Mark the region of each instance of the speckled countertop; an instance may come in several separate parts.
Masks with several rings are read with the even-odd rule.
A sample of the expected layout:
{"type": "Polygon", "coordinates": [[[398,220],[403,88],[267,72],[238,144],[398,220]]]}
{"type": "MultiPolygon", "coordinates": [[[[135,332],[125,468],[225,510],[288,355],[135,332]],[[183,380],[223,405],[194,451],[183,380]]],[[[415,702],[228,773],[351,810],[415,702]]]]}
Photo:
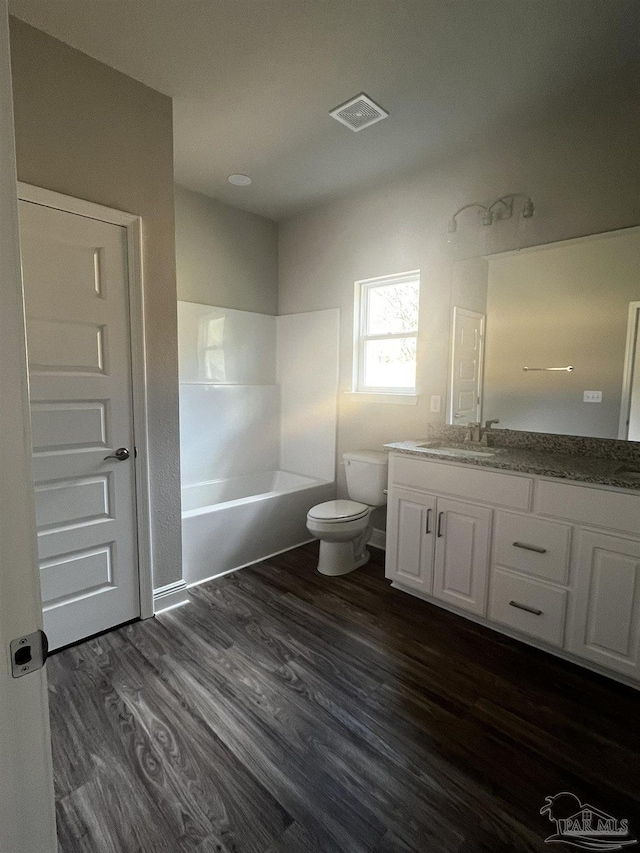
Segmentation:
{"type": "Polygon", "coordinates": [[[471,449],[487,450],[492,456],[461,456],[445,453],[438,449],[438,445],[461,445],[464,432],[457,427],[430,428],[427,438],[384,444],[386,450],[420,457],[482,467],[624,488],[640,491],[640,449],[636,444],[604,439],[585,439],[533,433],[517,433],[514,440],[512,431],[500,430],[495,432],[496,447],[465,445],[471,449]],[[635,475],[623,473],[629,470],[639,472],[635,475]],[[419,446],[430,443],[431,447],[419,446]]]}

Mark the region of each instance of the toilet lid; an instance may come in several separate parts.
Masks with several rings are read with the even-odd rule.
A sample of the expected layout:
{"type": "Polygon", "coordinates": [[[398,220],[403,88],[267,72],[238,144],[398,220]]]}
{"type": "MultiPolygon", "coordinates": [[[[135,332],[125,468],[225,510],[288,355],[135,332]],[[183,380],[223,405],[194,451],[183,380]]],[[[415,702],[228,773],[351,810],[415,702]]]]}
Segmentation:
{"type": "Polygon", "coordinates": [[[358,502],[349,500],[332,500],[316,505],[309,511],[308,516],[313,519],[325,521],[329,521],[333,520],[337,521],[354,520],[362,517],[366,515],[370,508],[368,505],[358,502]]]}

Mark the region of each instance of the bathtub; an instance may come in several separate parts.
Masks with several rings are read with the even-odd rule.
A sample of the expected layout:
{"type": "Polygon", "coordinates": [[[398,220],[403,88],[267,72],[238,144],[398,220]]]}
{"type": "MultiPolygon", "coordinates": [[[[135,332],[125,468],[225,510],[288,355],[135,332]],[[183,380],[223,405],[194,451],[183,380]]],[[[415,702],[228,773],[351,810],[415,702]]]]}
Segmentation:
{"type": "Polygon", "coordinates": [[[306,516],[309,509],[316,504],[333,498],[335,494],[335,483],[283,471],[268,471],[234,478],[184,486],[182,490],[182,511],[183,571],[187,584],[192,585],[245,566],[308,541],[312,538],[306,529],[306,516]]]}

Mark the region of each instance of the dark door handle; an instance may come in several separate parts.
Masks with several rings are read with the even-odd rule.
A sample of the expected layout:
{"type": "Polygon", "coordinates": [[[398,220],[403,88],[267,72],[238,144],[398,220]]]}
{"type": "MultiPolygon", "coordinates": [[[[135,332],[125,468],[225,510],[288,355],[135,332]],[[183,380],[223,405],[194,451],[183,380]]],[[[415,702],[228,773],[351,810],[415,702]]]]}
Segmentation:
{"type": "Polygon", "coordinates": [[[127,460],[130,456],[130,451],[125,447],[121,447],[114,451],[114,453],[104,457],[104,461],[111,459],[114,459],[118,461],[123,461],[127,460]]]}
{"type": "Polygon", "coordinates": [[[430,529],[430,522],[431,508],[427,508],[426,515],[425,535],[426,534],[430,534],[431,530],[430,529]]]}
{"type": "Polygon", "coordinates": [[[437,533],[437,537],[442,537],[442,520],[444,513],[442,510],[438,515],[437,533]]]}

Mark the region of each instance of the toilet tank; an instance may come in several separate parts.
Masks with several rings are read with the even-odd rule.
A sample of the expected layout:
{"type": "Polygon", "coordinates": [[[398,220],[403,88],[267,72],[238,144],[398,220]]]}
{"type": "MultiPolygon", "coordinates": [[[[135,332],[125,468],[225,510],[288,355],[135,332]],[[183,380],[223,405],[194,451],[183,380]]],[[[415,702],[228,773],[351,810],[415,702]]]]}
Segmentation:
{"type": "Polygon", "coordinates": [[[386,496],[383,491],[387,489],[388,455],[383,452],[366,450],[343,453],[349,498],[373,506],[383,506],[386,502],[386,496]]]}

